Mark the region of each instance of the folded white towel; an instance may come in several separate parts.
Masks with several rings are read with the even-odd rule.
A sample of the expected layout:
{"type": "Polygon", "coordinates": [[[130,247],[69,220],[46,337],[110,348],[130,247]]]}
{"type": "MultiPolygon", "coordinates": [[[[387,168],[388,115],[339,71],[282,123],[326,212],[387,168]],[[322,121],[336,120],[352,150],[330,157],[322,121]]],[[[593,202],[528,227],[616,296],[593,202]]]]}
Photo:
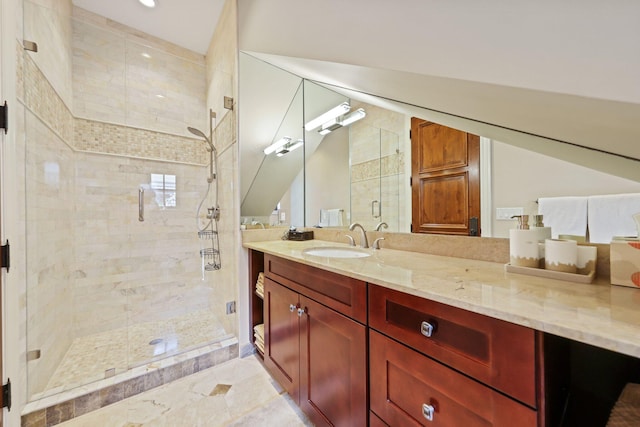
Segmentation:
{"type": "Polygon", "coordinates": [[[330,209],[328,210],[329,218],[329,226],[338,227],[344,226],[343,225],[343,212],[345,212],[341,209],[330,209]]]}
{"type": "Polygon", "coordinates": [[[593,243],[610,243],[613,236],[637,236],[637,231],[633,215],[640,212],[640,193],[590,196],[588,200],[588,215],[589,241],[593,243]]]}
{"type": "Polygon", "coordinates": [[[255,326],[254,327],[254,333],[258,334],[263,337],[264,337],[264,324],[259,324],[255,326]]]}
{"type": "Polygon", "coordinates": [[[543,215],[543,221],[545,225],[551,227],[553,238],[557,238],[559,234],[582,236],[586,236],[587,230],[587,197],[555,197],[551,198],[538,198],[538,213],[543,215]]]}

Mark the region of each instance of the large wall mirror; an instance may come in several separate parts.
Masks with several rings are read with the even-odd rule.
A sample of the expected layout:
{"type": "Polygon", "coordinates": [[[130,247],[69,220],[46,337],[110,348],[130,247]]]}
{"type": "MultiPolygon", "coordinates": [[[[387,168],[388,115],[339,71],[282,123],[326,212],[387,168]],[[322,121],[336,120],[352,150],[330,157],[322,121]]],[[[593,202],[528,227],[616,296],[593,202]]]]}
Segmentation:
{"type": "Polygon", "coordinates": [[[537,200],[542,197],[573,196],[624,193],[640,193],[640,162],[632,158],[614,155],[486,123],[478,122],[322,83],[309,81],[246,53],[240,53],[240,111],[241,219],[245,224],[346,227],[350,222],[360,222],[370,231],[383,221],[389,226],[385,231],[410,232],[411,218],[410,117],[417,117],[481,136],[481,184],[482,216],[481,235],[485,237],[507,237],[515,222],[497,218],[496,211],[503,208],[521,208],[525,214],[537,214],[537,200]],[[347,126],[340,126],[321,136],[318,129],[305,130],[305,122],[345,102],[349,104],[349,112],[364,110],[365,117],[347,126]],[[288,145],[303,139],[303,147],[280,156],[264,154],[264,149],[284,137],[291,139],[288,145]]]}

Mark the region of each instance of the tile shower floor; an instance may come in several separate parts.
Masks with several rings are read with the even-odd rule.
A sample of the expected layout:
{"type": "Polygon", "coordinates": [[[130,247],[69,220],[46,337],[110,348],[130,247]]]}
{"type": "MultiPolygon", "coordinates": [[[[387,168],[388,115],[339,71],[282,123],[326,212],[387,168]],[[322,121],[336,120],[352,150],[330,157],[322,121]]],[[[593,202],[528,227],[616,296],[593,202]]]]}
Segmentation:
{"type": "Polygon", "coordinates": [[[198,312],[164,321],[148,322],[75,339],[43,392],[33,395],[34,400],[103,379],[108,376],[122,373],[134,367],[203,346],[211,342],[230,338],[215,315],[209,312],[198,312]]]}
{"type": "Polygon", "coordinates": [[[257,426],[264,427],[274,426],[282,427],[312,426],[308,419],[304,416],[281,387],[274,382],[255,356],[251,356],[241,359],[235,359],[178,380],[60,424],[63,427],[155,427],[166,426],[176,427],[257,426]]]}

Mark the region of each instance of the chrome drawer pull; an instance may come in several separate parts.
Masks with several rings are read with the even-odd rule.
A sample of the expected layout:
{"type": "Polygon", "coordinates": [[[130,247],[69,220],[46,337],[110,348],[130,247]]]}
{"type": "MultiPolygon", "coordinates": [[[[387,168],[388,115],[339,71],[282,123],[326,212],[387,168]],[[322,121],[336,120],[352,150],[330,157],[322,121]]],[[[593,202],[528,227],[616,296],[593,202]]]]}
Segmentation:
{"type": "Polygon", "coordinates": [[[434,406],[426,404],[422,404],[422,412],[424,417],[429,421],[433,421],[435,412],[435,410],[434,406]]]}
{"type": "Polygon", "coordinates": [[[293,313],[296,309],[296,305],[292,304],[290,304],[289,310],[293,313]]]}
{"type": "Polygon", "coordinates": [[[421,325],[421,333],[426,337],[431,337],[434,331],[434,326],[429,323],[425,321],[423,321],[421,325]]]}

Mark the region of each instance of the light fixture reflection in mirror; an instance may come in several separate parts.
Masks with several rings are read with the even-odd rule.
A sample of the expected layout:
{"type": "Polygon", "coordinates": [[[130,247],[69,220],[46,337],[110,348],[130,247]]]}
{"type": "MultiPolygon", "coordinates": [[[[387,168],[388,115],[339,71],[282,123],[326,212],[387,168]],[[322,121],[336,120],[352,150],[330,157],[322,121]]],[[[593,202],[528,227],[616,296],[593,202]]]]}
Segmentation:
{"type": "Polygon", "coordinates": [[[299,139],[293,143],[289,143],[281,147],[276,151],[276,155],[277,157],[281,157],[290,152],[295,150],[303,145],[303,139],[299,139]]]}
{"type": "Polygon", "coordinates": [[[334,120],[338,117],[345,114],[350,111],[350,106],[348,102],[344,102],[319,116],[311,120],[305,124],[305,131],[311,131],[321,126],[325,127],[324,125],[334,120]]]}
{"type": "Polygon", "coordinates": [[[274,152],[276,152],[282,147],[291,142],[291,138],[287,136],[286,136],[282,138],[273,143],[266,148],[263,151],[265,155],[268,155],[274,152]]]}

